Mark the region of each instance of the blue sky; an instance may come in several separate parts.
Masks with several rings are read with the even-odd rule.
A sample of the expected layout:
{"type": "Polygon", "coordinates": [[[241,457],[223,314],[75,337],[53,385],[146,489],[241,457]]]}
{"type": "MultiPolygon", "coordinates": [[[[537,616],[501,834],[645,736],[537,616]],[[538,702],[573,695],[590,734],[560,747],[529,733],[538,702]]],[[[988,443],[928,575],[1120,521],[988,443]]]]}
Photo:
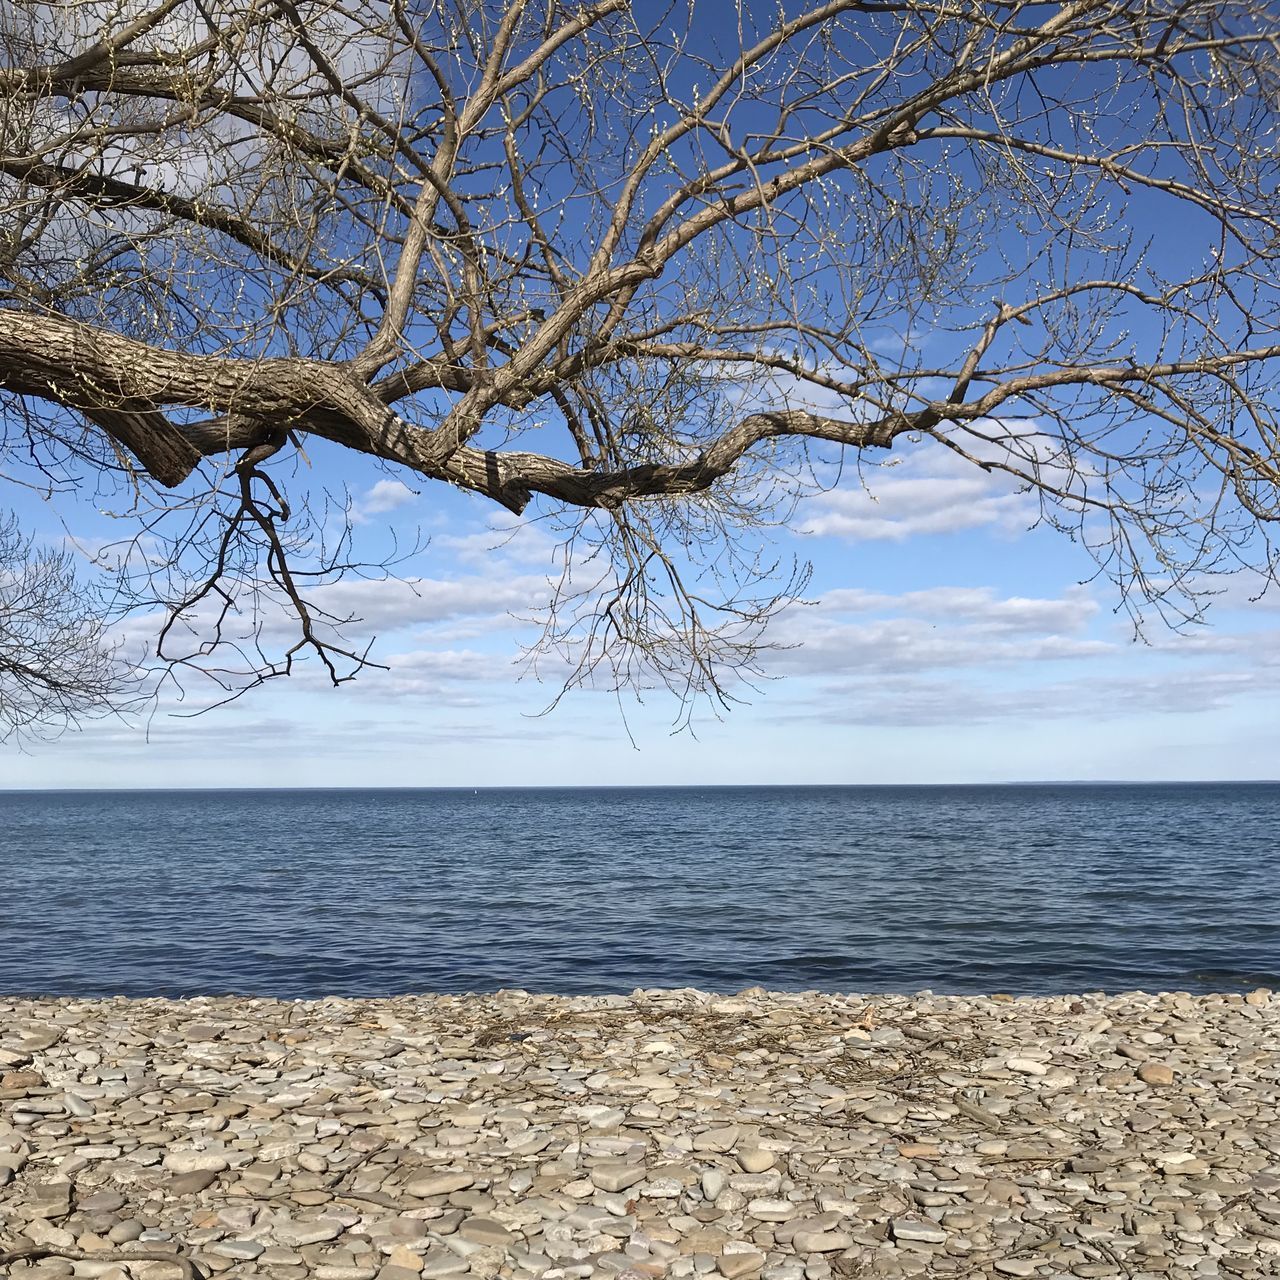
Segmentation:
{"type": "MultiPolygon", "coordinates": [[[[548,599],[560,564],[555,533],[535,504],[521,521],[459,491],[385,471],[364,459],[312,445],[315,485],[349,493],[358,554],[376,562],[396,545],[426,547],[398,564],[399,581],[349,580],[320,590],[331,612],[359,616],[354,638],[378,637],[371,657],[387,666],[334,690],[313,667],[192,718],[215,699],[197,679],[165,690],[145,724],[103,720],[47,744],[0,745],[0,785],[15,787],[314,786],[436,786],[715,783],[908,783],[1058,779],[1280,778],[1280,595],[1250,602],[1261,583],[1227,580],[1204,625],[1175,635],[1152,613],[1142,638],[1083,549],[1035,522],[1035,500],[934,445],[911,446],[845,471],[839,488],[804,498],[786,528],[770,532],[776,555],[814,563],[807,599],[775,620],[762,681],[728,712],[696,707],[691,730],[677,731],[682,707],[662,690],[635,697],[581,689],[555,703],[563,671],[551,660],[533,675],[520,656],[537,634],[525,619],[548,599]]],[[[1064,268],[1062,245],[1027,237],[978,172],[937,166],[929,182],[956,188],[959,225],[978,239],[972,270],[995,274],[1007,251],[1027,286],[1064,268]]],[[[74,494],[56,508],[12,485],[1,497],[40,538],[93,551],[137,527],[100,513],[127,505],[120,494],[74,494]]],[[[1125,206],[1137,256],[1164,272],[1204,260],[1206,221],[1138,194],[1125,206]]],[[[138,615],[123,628],[130,645],[155,637],[157,619],[138,615]]],[[[890,344],[932,340],[900,332],[889,313],[876,322],[890,344]]],[[[1135,331],[1134,344],[1161,345],[1157,326],[1135,331]]]]}
{"type": "MultiPolygon", "coordinates": [[[[480,499],[424,483],[416,490],[370,465],[343,459],[360,548],[379,554],[390,530],[405,544],[429,538],[425,551],[398,567],[403,581],[348,581],[330,590],[328,605],[366,620],[355,634],[378,636],[373,656],[386,665],[335,691],[310,670],[192,719],[183,713],[209,702],[209,691],[189,682],[185,703],[166,693],[147,726],[101,721],[49,743],[0,747],[3,784],[10,787],[369,786],[929,782],[1065,779],[1263,778],[1280,776],[1280,607],[1272,596],[1251,604],[1248,581],[1235,578],[1210,610],[1210,624],[1177,636],[1154,617],[1140,640],[1108,582],[1088,582],[1093,563],[1062,535],[1033,525],[1033,501],[1001,478],[971,469],[936,446],[909,448],[888,466],[870,466],[834,491],[806,498],[773,545],[814,563],[807,601],[779,617],[770,635],[781,647],[764,659],[768,678],[721,718],[700,707],[688,732],[673,732],[680,706],[664,691],[633,697],[578,690],[542,715],[559,690],[554,663],[540,682],[519,659],[536,632],[522,620],[547,594],[558,542],[545,523],[492,512],[480,499]]],[[[110,535],[112,525],[81,505],[66,521],[85,547],[110,535]]],[[[63,535],[50,508],[29,499],[23,515],[49,541],[63,535]]],[[[134,637],[152,634],[154,621],[142,616],[128,627],[134,637]]]]}

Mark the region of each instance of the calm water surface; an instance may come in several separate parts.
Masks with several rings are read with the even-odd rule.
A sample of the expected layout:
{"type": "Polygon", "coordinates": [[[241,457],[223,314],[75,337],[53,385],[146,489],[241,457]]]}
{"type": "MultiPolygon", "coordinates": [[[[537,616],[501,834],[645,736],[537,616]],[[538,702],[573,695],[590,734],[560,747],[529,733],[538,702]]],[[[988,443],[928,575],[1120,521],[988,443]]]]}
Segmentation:
{"type": "Polygon", "coordinates": [[[526,988],[570,993],[630,990],[638,986],[936,991],[1225,990],[1280,982],[1280,784],[1156,786],[256,792],[0,793],[0,993],[69,995],[253,993],[285,997],[526,988]]]}

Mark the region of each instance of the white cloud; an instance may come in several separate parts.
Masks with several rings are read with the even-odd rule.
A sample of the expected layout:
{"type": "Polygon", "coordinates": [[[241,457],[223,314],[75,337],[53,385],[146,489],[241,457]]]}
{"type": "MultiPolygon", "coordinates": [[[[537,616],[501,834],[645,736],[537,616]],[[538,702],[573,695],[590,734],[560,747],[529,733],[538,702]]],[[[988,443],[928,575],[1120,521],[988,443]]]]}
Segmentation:
{"type": "Polygon", "coordinates": [[[370,629],[393,630],[459,617],[516,614],[526,612],[534,601],[545,598],[549,590],[545,577],[531,575],[458,578],[447,580],[420,577],[382,580],[349,579],[317,588],[309,594],[309,600],[335,617],[356,619],[370,629]]]}
{"type": "Polygon", "coordinates": [[[367,523],[370,517],[392,511],[412,502],[418,497],[417,492],[399,480],[383,479],[375,483],[362,497],[352,504],[350,516],[354,523],[367,523]]]}
{"type": "Polygon", "coordinates": [[[514,683],[517,673],[512,659],[504,660],[493,655],[472,650],[424,649],[388,655],[381,660],[390,671],[380,672],[369,683],[369,691],[381,697],[430,697],[434,705],[473,706],[482,701],[481,695],[496,690],[509,697],[509,686],[514,683]],[[478,691],[462,688],[479,684],[487,687],[478,691]]]}
{"type": "MultiPolygon", "coordinates": [[[[418,643],[448,644],[435,630],[442,623],[495,637],[494,645],[514,659],[519,651],[520,617],[550,590],[544,577],[493,576],[448,580],[425,578],[371,580],[354,578],[312,588],[305,593],[317,636],[341,648],[362,651],[376,639],[368,656],[373,664],[395,665],[387,653],[396,633],[413,632],[418,643]]],[[[192,704],[200,707],[224,699],[227,691],[198,673],[204,666],[222,672],[233,686],[246,680],[270,658],[277,659],[300,638],[299,622],[277,599],[258,598],[255,612],[232,613],[222,619],[221,634],[228,645],[207,662],[196,657],[194,670],[183,670],[182,681],[192,704]]],[[[218,604],[206,601],[174,624],[165,646],[166,658],[193,654],[214,635],[218,604]]],[[[165,618],[157,612],[128,616],[112,632],[136,661],[153,652],[165,618]]],[[[303,652],[292,683],[311,688],[327,687],[328,679],[308,652],[303,652]]],[[[361,687],[373,689],[387,676],[371,669],[361,676],[361,687]]],[[[455,662],[451,677],[461,678],[461,666],[442,648],[441,657],[455,662]]],[[[504,678],[490,669],[487,678],[504,678]]],[[[435,674],[442,679],[446,672],[442,666],[435,674]]]]}
{"type": "Polygon", "coordinates": [[[1017,664],[1099,657],[1117,652],[1117,645],[1081,635],[1098,607],[1083,588],[1072,588],[1055,600],[998,595],[993,588],[939,587],[893,595],[851,588],[833,590],[809,607],[792,608],[780,620],[769,638],[795,646],[775,656],[770,669],[807,675],[857,672],[891,674],[904,671],[989,667],[1007,669],[1017,664]]]}
{"type": "Polygon", "coordinates": [[[1256,681],[1248,672],[1214,671],[1156,676],[1111,676],[1037,684],[1023,688],[996,687],[975,677],[963,681],[889,672],[872,679],[850,679],[824,685],[821,697],[774,719],[824,722],[850,726],[906,728],[945,727],[965,728],[998,722],[1036,725],[1046,721],[1073,719],[1093,721],[1172,714],[1199,714],[1217,711],[1257,691],[1256,681]]]}
{"type": "Polygon", "coordinates": [[[1098,606],[1084,587],[1069,588],[1059,599],[1000,597],[992,587],[952,587],[942,586],[894,595],[870,592],[855,588],[833,590],[825,594],[817,604],[822,613],[873,613],[891,609],[897,613],[952,622],[959,620],[980,623],[996,631],[1007,632],[1080,631],[1098,611],[1098,606]]]}
{"type": "Polygon", "coordinates": [[[891,674],[907,670],[997,667],[1004,671],[1019,664],[1091,658],[1114,654],[1115,646],[1102,641],[1052,634],[1007,636],[982,625],[946,625],[915,618],[884,618],[855,623],[821,622],[794,628],[789,636],[780,637],[798,646],[773,656],[768,669],[791,674],[815,675],[851,672],[891,674]]]}
{"type": "Polygon", "coordinates": [[[832,590],[809,608],[792,610],[783,618],[782,636],[798,646],[776,657],[773,667],[788,674],[822,681],[820,692],[777,720],[812,720],[848,726],[904,728],[1009,723],[1032,725],[1051,720],[1106,720],[1220,712],[1265,689],[1268,675],[1280,662],[1280,631],[1209,631],[1158,635],[1150,644],[1091,638],[1087,629],[1100,610],[1087,588],[1071,587],[1058,598],[1003,597],[993,588],[941,586],[894,594],[850,588],[832,590]],[[1088,676],[1064,678],[1042,664],[1088,661],[1088,676]]]}
{"type": "Polygon", "coordinates": [[[464,534],[441,534],[432,539],[433,550],[446,551],[452,560],[469,565],[491,565],[496,562],[552,567],[561,543],[531,522],[510,520],[496,515],[485,528],[464,534]]]}
{"type": "Polygon", "coordinates": [[[859,541],[900,541],[922,534],[944,534],[991,526],[1012,532],[1022,530],[1034,523],[1037,509],[1029,495],[1019,492],[1016,483],[1005,474],[988,472],[935,444],[916,448],[887,463],[863,467],[858,475],[845,474],[840,487],[807,500],[800,516],[802,532],[859,541]]]}
{"type": "MultiPolygon", "coordinates": [[[[820,474],[830,477],[831,489],[806,501],[799,524],[803,532],[860,541],[901,541],[917,535],[946,534],[982,528],[1012,533],[1025,531],[1039,520],[1042,496],[1010,470],[1036,478],[1037,482],[1064,494],[1080,491],[1086,478],[1085,470],[1065,452],[1062,442],[1031,420],[982,419],[953,429],[948,437],[955,449],[928,437],[903,446],[882,462],[870,454],[822,468],[820,474]]],[[[1070,499],[1050,499],[1072,511],[1077,509],[1070,499]]]]}

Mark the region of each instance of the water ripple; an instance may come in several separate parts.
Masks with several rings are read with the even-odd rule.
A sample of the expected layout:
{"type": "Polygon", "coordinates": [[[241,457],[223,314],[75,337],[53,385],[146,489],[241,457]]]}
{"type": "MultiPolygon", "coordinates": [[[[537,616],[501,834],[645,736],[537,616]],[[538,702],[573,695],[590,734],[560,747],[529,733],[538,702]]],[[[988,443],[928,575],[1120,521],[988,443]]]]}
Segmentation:
{"type": "Polygon", "coordinates": [[[1279,785],[676,789],[449,792],[1,793],[0,991],[15,994],[109,995],[248,993],[287,997],[522,987],[571,993],[668,986],[1027,992],[1150,989],[1212,990],[1280,984],[1279,785]]]}

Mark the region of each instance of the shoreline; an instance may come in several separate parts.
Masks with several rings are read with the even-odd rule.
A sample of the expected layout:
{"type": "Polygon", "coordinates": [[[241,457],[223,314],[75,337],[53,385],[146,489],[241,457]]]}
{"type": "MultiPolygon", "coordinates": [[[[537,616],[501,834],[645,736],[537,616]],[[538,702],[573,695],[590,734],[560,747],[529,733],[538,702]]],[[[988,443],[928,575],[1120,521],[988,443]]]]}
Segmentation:
{"type": "Polygon", "coordinates": [[[683,989],[575,997],[523,993],[280,1000],[258,997],[0,999],[0,1252],[47,1253],[7,1263],[12,1276],[171,1280],[198,1275],[299,1280],[437,1280],[453,1276],[562,1280],[711,1277],[807,1280],[908,1276],[1263,1277],[1280,1270],[1280,1000],[1267,993],[1018,996],[862,995],[749,991],[730,996],[683,989]]]}

